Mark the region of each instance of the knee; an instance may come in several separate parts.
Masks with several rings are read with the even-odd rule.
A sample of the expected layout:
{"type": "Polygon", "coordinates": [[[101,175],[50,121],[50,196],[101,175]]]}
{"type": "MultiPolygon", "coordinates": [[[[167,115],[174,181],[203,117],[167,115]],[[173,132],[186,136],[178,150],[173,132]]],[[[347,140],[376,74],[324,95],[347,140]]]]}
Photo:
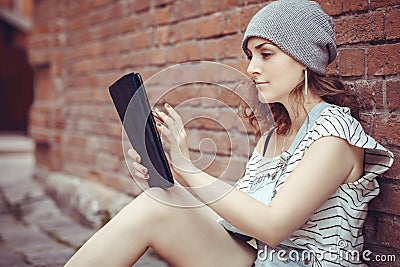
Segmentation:
{"type": "Polygon", "coordinates": [[[145,191],[141,194],[141,198],[147,199],[149,198],[158,203],[171,208],[181,209],[182,208],[191,208],[204,206],[205,204],[203,203],[193,195],[186,188],[178,186],[174,186],[169,188],[164,189],[160,188],[150,188],[145,191]]]}
{"type": "Polygon", "coordinates": [[[149,220],[149,223],[154,223],[155,220],[162,221],[172,221],[182,212],[183,208],[204,206],[204,204],[194,197],[187,191],[181,188],[175,187],[165,189],[153,187],[155,188],[149,188],[138,196],[126,207],[130,216],[136,217],[140,214],[143,219],[149,220]]]}
{"type": "Polygon", "coordinates": [[[165,189],[159,188],[150,188],[145,191],[139,195],[126,207],[128,213],[135,217],[141,216],[142,218],[146,218],[152,222],[156,220],[164,218],[169,215],[169,211],[170,207],[164,203],[166,198],[167,193],[165,189]]]}

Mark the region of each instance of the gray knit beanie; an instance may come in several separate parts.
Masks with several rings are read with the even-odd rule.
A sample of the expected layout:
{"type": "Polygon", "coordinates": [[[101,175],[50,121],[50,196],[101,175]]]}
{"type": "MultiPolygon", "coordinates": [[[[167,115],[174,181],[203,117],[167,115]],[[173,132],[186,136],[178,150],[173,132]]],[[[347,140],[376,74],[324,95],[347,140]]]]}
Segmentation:
{"type": "Polygon", "coordinates": [[[307,67],[314,72],[325,77],[327,65],[335,59],[336,55],[336,46],[335,27],[332,20],[322,9],[316,2],[305,0],[279,0],[272,2],[260,10],[251,20],[246,29],[242,43],[242,48],[247,55],[250,55],[247,46],[249,37],[262,37],[272,42],[290,56],[307,67]]]}

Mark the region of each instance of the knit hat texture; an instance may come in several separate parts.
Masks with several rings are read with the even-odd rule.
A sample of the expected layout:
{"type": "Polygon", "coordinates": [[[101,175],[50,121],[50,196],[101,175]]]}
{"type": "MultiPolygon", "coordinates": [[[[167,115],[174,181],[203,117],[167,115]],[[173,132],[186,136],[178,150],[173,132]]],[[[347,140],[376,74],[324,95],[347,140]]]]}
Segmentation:
{"type": "Polygon", "coordinates": [[[249,52],[247,48],[247,44],[250,37],[262,37],[272,42],[294,59],[308,67],[312,71],[325,77],[327,65],[335,59],[337,52],[336,47],[335,26],[332,20],[322,9],[319,4],[313,1],[303,0],[278,0],[272,2],[256,13],[247,26],[242,43],[242,49],[249,57],[249,52]]]}

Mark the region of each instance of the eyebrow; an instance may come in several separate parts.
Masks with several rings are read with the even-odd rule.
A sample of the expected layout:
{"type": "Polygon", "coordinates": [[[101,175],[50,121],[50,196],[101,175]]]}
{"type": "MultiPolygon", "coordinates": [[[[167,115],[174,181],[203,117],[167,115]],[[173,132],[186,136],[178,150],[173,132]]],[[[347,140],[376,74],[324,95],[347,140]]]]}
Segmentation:
{"type": "MultiPolygon", "coordinates": [[[[265,45],[270,44],[268,45],[273,45],[273,43],[269,41],[266,41],[262,43],[255,46],[255,50],[259,50],[265,45]]],[[[251,55],[251,52],[249,48],[247,48],[247,50],[251,55]]]]}
{"type": "Polygon", "coordinates": [[[256,51],[257,50],[261,49],[264,45],[268,44],[272,45],[272,43],[270,42],[264,42],[256,46],[255,47],[256,51]]]}

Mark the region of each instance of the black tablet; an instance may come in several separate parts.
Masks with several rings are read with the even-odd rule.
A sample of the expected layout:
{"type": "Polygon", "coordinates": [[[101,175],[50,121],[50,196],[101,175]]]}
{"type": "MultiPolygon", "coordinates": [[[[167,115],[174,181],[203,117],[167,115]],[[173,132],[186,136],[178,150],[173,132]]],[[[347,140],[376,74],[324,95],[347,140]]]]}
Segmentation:
{"type": "Polygon", "coordinates": [[[136,150],[141,157],[141,164],[145,166],[148,170],[149,178],[148,183],[150,187],[159,187],[164,188],[171,187],[174,183],[172,174],[167,161],[155,123],[152,112],[140,74],[136,73],[131,73],[123,76],[109,87],[109,91],[115,106],[132,147],[136,150]]]}

